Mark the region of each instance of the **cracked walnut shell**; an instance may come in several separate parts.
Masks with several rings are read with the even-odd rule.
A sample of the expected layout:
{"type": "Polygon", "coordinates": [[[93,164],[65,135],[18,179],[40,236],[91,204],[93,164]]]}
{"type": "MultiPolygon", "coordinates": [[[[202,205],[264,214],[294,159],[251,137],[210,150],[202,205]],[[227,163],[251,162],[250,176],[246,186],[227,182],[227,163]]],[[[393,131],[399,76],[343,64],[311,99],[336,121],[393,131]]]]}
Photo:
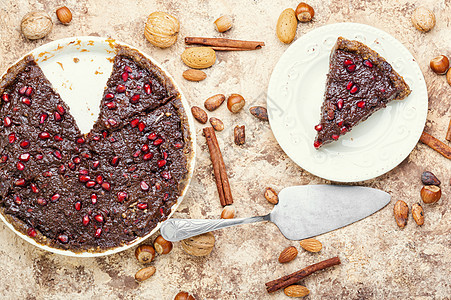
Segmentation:
{"type": "Polygon", "coordinates": [[[144,34],[147,40],[152,44],[156,46],[161,48],[165,48],[169,47],[175,43],[177,39],[178,33],[180,28],[180,24],[178,20],[174,17],[164,12],[157,11],[150,14],[147,20],[145,27],[144,34]]]}

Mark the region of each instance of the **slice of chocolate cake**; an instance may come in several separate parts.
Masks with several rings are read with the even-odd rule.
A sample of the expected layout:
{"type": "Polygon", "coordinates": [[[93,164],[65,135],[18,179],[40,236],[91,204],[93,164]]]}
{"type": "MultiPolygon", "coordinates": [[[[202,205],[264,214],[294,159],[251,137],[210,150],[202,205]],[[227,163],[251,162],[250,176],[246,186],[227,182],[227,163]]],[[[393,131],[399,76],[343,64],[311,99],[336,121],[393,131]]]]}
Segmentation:
{"type": "Polygon", "coordinates": [[[339,37],[331,53],[324,100],[321,109],[321,120],[315,127],[317,134],[313,145],[317,149],[326,144],[334,141],[351,130],[356,125],[365,120],[375,112],[385,107],[387,103],[393,100],[401,100],[407,97],[411,91],[403,79],[392,67],[388,62],[377,53],[365,45],[357,41],[352,41],[339,37]]]}

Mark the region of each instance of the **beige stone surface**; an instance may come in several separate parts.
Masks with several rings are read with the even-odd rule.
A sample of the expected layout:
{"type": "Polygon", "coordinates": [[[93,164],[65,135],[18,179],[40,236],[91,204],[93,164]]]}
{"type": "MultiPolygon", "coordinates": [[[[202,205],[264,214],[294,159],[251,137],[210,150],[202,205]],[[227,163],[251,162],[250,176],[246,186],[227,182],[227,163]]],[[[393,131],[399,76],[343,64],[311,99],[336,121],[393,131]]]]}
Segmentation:
{"type": "MultiPolygon", "coordinates": [[[[395,169],[380,177],[360,184],[385,190],[392,195],[392,202],[380,212],[355,224],[317,237],[325,245],[321,252],[314,254],[303,251],[297,242],[285,240],[274,225],[262,223],[216,231],[216,247],[208,257],[197,258],[187,255],[177,242],[170,255],[158,256],[153,264],[158,271],[152,278],[140,284],[134,282],[134,273],[142,267],[134,257],[134,249],[106,257],[86,259],[65,257],[40,250],[13,234],[4,224],[0,224],[0,299],[172,299],[179,290],[189,291],[199,299],[286,299],[282,291],[267,295],[264,283],[324,259],[339,255],[343,265],[311,276],[300,282],[310,289],[309,299],[451,299],[451,229],[450,190],[451,162],[422,144],[418,144],[409,156],[395,169]],[[443,197],[436,205],[424,205],[426,223],[419,228],[410,216],[406,229],[398,229],[392,211],[395,202],[401,198],[410,206],[420,200],[420,173],[430,169],[442,180],[443,197]],[[280,251],[291,244],[301,250],[295,261],[282,265],[276,261],[280,251]]],[[[273,207],[262,197],[265,187],[270,186],[277,190],[291,185],[329,183],[306,172],[288,158],[277,143],[268,124],[257,120],[247,112],[251,105],[265,105],[265,95],[272,69],[287,47],[278,41],[274,31],[278,16],[287,7],[296,8],[297,1],[267,0],[186,0],[182,1],[72,0],[63,2],[73,11],[73,21],[68,27],[57,22],[54,12],[63,1],[0,0],[0,70],[4,70],[19,57],[38,46],[60,38],[86,35],[105,36],[126,42],[151,55],[166,67],[183,89],[191,105],[202,105],[206,98],[217,93],[241,93],[248,103],[240,114],[231,115],[224,105],[209,116],[220,117],[227,129],[217,134],[229,175],[239,217],[267,214],[273,207]],[[183,36],[215,36],[264,41],[267,45],[260,51],[219,53],[216,64],[206,71],[208,78],[200,83],[188,82],[181,77],[186,68],[179,58],[185,47],[183,36]],[[157,9],[176,15],[181,24],[180,37],[175,45],[165,50],[155,48],[144,39],[143,30],[146,16],[157,9]],[[52,15],[55,25],[50,35],[42,40],[28,42],[19,31],[20,19],[29,11],[43,9],[52,15]],[[234,18],[234,28],[223,34],[215,32],[213,21],[224,13],[234,18]],[[243,147],[233,145],[232,127],[246,124],[247,141],[243,147]]],[[[408,1],[404,0],[367,1],[353,0],[309,0],[316,11],[314,22],[298,25],[297,37],[319,26],[339,22],[360,22],[385,30],[403,43],[417,60],[425,77],[429,93],[429,111],[425,130],[443,140],[451,117],[451,89],[444,77],[433,74],[428,67],[430,58],[440,54],[451,56],[451,0],[408,1]],[[420,4],[433,9],[437,18],[437,27],[427,34],[419,33],[410,22],[410,14],[420,4]]],[[[201,125],[196,122],[197,142],[197,168],[187,195],[175,216],[181,218],[217,218],[221,212],[208,151],[201,133],[201,125]]]]}

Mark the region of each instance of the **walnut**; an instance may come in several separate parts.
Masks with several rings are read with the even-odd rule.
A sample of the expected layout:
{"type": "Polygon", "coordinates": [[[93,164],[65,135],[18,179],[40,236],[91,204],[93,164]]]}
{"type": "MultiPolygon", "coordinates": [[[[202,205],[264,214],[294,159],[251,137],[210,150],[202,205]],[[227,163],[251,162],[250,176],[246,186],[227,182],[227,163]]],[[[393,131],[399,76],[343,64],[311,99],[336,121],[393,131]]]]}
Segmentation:
{"type": "Polygon", "coordinates": [[[21,31],[25,37],[31,40],[40,39],[46,36],[52,31],[53,23],[50,17],[46,12],[42,11],[36,11],[28,13],[24,16],[21,22],[21,31]]]}
{"type": "Polygon", "coordinates": [[[146,22],[144,34],[147,40],[154,45],[161,48],[165,48],[169,47],[175,43],[177,39],[177,37],[180,27],[179,21],[174,17],[164,12],[154,12],[150,14],[146,22]]]}
{"type": "Polygon", "coordinates": [[[210,232],[203,234],[197,236],[191,237],[181,241],[182,246],[185,251],[189,254],[195,256],[205,256],[211,253],[214,247],[215,241],[214,235],[210,232]]]}

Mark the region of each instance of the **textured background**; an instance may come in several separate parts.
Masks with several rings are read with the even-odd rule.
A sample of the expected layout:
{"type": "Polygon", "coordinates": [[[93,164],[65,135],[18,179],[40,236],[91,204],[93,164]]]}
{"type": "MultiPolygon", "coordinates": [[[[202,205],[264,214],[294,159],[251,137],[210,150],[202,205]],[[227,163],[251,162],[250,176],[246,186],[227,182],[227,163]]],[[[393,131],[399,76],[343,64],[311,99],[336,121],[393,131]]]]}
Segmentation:
{"type": "MultiPolygon", "coordinates": [[[[0,297],[4,299],[67,299],[71,298],[170,299],[181,289],[192,292],[198,299],[287,299],[281,291],[268,296],[263,283],[338,254],[342,260],[342,265],[306,278],[302,283],[310,289],[310,299],[414,299],[451,299],[451,211],[449,207],[451,162],[422,144],[418,144],[408,158],[392,171],[376,179],[360,183],[366,186],[380,188],[392,194],[392,202],[380,212],[356,224],[318,237],[325,247],[320,253],[312,254],[302,251],[293,262],[283,265],[276,262],[279,252],[290,244],[300,248],[298,243],[286,240],[273,225],[260,223],[215,232],[216,247],[209,257],[197,258],[185,254],[178,243],[169,255],[157,257],[154,263],[158,271],[151,279],[140,284],[135,283],[134,274],[141,266],[134,257],[134,249],[104,258],[90,259],[69,258],[45,252],[25,242],[10,231],[4,224],[0,224],[0,297]],[[432,170],[442,181],[443,198],[435,205],[424,205],[426,220],[422,227],[418,227],[410,216],[406,229],[397,228],[392,213],[393,204],[400,199],[411,205],[419,201],[420,175],[423,170],[432,170]]],[[[232,116],[224,105],[211,115],[224,120],[226,130],[217,134],[228,171],[239,217],[268,213],[272,207],[262,196],[265,187],[270,186],[278,190],[290,185],[321,183],[330,183],[306,172],[292,162],[278,146],[268,124],[255,119],[247,112],[250,105],[265,105],[265,93],[272,69],[287,46],[280,43],[275,36],[275,25],[280,12],[287,7],[296,8],[297,1],[268,0],[188,1],[71,0],[64,3],[73,11],[73,22],[68,26],[60,25],[53,13],[64,1],[0,0],[0,67],[2,71],[25,53],[43,44],[60,38],[84,35],[105,36],[126,42],[148,53],[165,66],[181,86],[191,105],[201,105],[206,98],[217,93],[241,93],[249,103],[241,113],[232,116]],[[216,64],[206,71],[208,78],[200,83],[186,82],[181,75],[186,68],[179,58],[184,49],[183,36],[220,36],[213,28],[213,21],[223,13],[234,17],[234,29],[222,35],[226,37],[265,41],[266,47],[260,51],[219,53],[216,64]],[[147,15],[156,10],[164,10],[178,17],[181,23],[180,38],[174,46],[165,50],[156,49],[144,39],[143,30],[147,15]],[[55,21],[54,29],[46,39],[32,42],[25,39],[19,31],[20,19],[28,12],[36,9],[46,10],[55,21]],[[232,127],[246,124],[247,141],[243,147],[233,145],[232,127]]],[[[428,67],[430,58],[440,54],[451,56],[450,42],[451,30],[451,0],[408,1],[404,0],[366,1],[310,0],[316,12],[314,22],[298,25],[297,37],[324,24],[348,21],[365,23],[386,31],[401,41],[413,54],[424,73],[429,93],[429,109],[426,130],[443,140],[451,115],[451,89],[444,77],[433,74],[428,67]],[[437,27],[427,35],[414,29],[410,21],[411,12],[420,4],[430,7],[437,16],[437,27]]],[[[196,123],[198,142],[197,168],[188,194],[175,216],[183,218],[217,218],[221,211],[212,173],[211,163],[200,125],[196,123]]]]}

